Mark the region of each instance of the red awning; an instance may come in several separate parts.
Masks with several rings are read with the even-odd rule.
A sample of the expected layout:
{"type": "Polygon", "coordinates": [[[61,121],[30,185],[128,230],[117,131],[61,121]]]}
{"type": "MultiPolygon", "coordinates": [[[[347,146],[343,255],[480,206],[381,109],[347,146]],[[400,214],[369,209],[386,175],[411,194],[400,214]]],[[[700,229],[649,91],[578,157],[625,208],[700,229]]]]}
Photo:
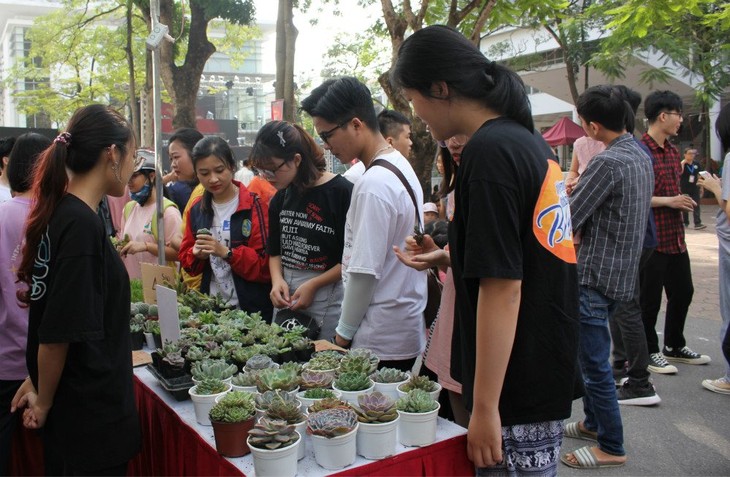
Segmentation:
{"type": "Polygon", "coordinates": [[[586,135],[582,127],[573,122],[569,117],[563,117],[554,125],[549,129],[543,133],[543,137],[550,146],[567,145],[572,145],[575,141],[577,139],[586,135]]]}

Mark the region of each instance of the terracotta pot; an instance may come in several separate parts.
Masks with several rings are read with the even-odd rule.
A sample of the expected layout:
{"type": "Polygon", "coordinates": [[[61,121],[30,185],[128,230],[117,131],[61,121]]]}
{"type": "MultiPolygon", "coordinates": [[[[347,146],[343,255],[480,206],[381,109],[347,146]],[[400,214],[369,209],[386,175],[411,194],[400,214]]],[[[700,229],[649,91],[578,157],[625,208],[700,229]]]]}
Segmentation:
{"type": "Polygon", "coordinates": [[[217,452],[226,457],[240,457],[249,454],[250,450],[247,443],[248,431],[252,429],[254,425],[254,420],[253,418],[246,421],[234,423],[220,422],[212,421],[217,452]]]}

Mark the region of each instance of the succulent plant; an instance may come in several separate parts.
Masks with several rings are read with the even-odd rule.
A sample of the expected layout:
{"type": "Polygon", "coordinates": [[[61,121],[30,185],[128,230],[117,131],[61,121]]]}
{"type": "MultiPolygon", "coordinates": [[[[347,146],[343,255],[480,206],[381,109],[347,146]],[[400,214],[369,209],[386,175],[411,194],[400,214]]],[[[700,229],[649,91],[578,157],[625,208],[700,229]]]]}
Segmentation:
{"type": "Polygon", "coordinates": [[[197,346],[191,346],[188,350],[186,356],[185,356],[187,360],[192,362],[195,361],[201,361],[209,358],[209,352],[197,346]]]}
{"type": "Polygon", "coordinates": [[[144,324],[144,332],[151,333],[156,335],[160,335],[161,331],[160,330],[160,326],[159,321],[153,320],[147,320],[144,324]]]}
{"type": "Polygon", "coordinates": [[[367,356],[356,356],[346,355],[340,362],[338,372],[339,374],[350,373],[361,373],[368,376],[374,372],[377,368],[377,363],[373,364],[367,356]]]}
{"type": "Polygon", "coordinates": [[[334,376],[330,373],[325,373],[306,369],[304,369],[299,377],[300,386],[302,389],[325,388],[329,388],[334,380],[334,376]]]}
{"type": "Polygon", "coordinates": [[[397,409],[400,411],[412,413],[425,413],[437,409],[438,404],[431,396],[428,392],[420,389],[413,389],[397,401],[397,409]]]}
{"type": "Polygon", "coordinates": [[[351,432],[357,425],[357,416],[352,409],[340,408],[332,408],[310,414],[307,420],[307,430],[308,434],[329,438],[337,437],[351,432]]]}
{"type": "Polygon", "coordinates": [[[143,332],[144,328],[145,319],[144,315],[138,313],[131,316],[130,321],[130,332],[135,333],[143,332]]]}
{"type": "Polygon", "coordinates": [[[209,354],[211,360],[219,360],[224,361],[229,355],[228,350],[221,346],[215,346],[210,349],[209,354]]]}
{"type": "Polygon", "coordinates": [[[340,363],[341,358],[339,356],[327,355],[323,355],[319,353],[313,356],[307,364],[307,369],[318,371],[327,370],[332,370],[338,368],[340,363]]]}
{"type": "Polygon", "coordinates": [[[246,372],[244,373],[239,373],[232,377],[231,383],[237,386],[256,386],[256,378],[257,372],[246,372]]]}
{"type": "Polygon", "coordinates": [[[261,370],[273,367],[275,367],[275,364],[272,359],[268,356],[261,354],[256,354],[248,359],[245,364],[246,368],[250,370],[261,370]]]}
{"type": "Polygon", "coordinates": [[[269,419],[263,416],[249,433],[248,443],[257,448],[273,450],[290,446],[296,443],[299,438],[295,426],[280,420],[269,419]]]}
{"type": "Polygon", "coordinates": [[[181,320],[185,320],[189,318],[192,314],[193,313],[192,309],[188,306],[180,304],[178,304],[178,315],[181,320]]]}
{"type": "Polygon", "coordinates": [[[304,414],[299,409],[300,406],[298,401],[285,401],[281,399],[274,399],[270,404],[266,412],[266,416],[272,419],[283,420],[290,424],[296,424],[302,422],[305,418],[304,414]]]}
{"type": "Polygon", "coordinates": [[[260,410],[265,411],[270,407],[271,403],[277,400],[282,400],[286,402],[291,402],[296,404],[298,401],[295,397],[287,393],[276,390],[277,391],[267,391],[255,396],[256,408],[260,410]]]}
{"type": "Polygon", "coordinates": [[[178,368],[182,368],[185,362],[184,359],[179,351],[175,351],[166,354],[166,355],[162,360],[172,366],[178,368]]]}
{"type": "Polygon", "coordinates": [[[299,363],[291,361],[287,361],[289,362],[285,362],[280,365],[280,369],[284,369],[292,371],[298,376],[301,374],[302,370],[302,365],[299,363]]]}
{"type": "Polygon", "coordinates": [[[205,378],[200,383],[195,386],[195,393],[199,395],[207,395],[218,394],[226,391],[228,387],[222,380],[214,378],[205,378]]]}
{"type": "Polygon", "coordinates": [[[244,347],[233,350],[230,356],[232,360],[238,363],[245,364],[252,356],[256,355],[258,351],[249,345],[248,347],[244,347]]]}
{"type": "Polygon", "coordinates": [[[374,367],[372,371],[374,372],[380,360],[378,356],[371,350],[366,348],[355,348],[348,351],[346,357],[363,357],[368,359],[374,367]]]}
{"type": "Polygon", "coordinates": [[[273,390],[291,391],[297,388],[299,380],[297,374],[290,369],[284,369],[268,368],[260,371],[257,375],[257,387],[259,392],[263,392],[273,390]]]}
{"type": "Polygon", "coordinates": [[[148,316],[149,312],[149,304],[141,302],[136,304],[137,306],[137,313],[144,315],[145,317],[148,316]]]}
{"type": "Polygon", "coordinates": [[[339,408],[352,409],[350,404],[335,397],[333,398],[325,398],[314,402],[307,410],[310,414],[321,411],[327,409],[339,408]]]}
{"type": "Polygon", "coordinates": [[[209,359],[196,362],[191,366],[191,371],[194,378],[200,380],[209,377],[218,378],[216,379],[224,380],[233,376],[237,371],[237,367],[234,365],[230,365],[221,360],[216,360],[209,359]]]}
{"type": "Polygon", "coordinates": [[[298,351],[302,351],[308,349],[311,345],[312,343],[310,339],[306,338],[300,338],[295,340],[291,341],[291,346],[293,350],[298,351]]]}
{"type": "Polygon", "coordinates": [[[391,398],[379,392],[375,392],[370,394],[365,394],[358,396],[358,406],[354,409],[360,422],[369,423],[383,423],[395,420],[398,416],[395,401],[391,398]]]}
{"type": "Polygon", "coordinates": [[[158,308],[159,307],[155,304],[151,304],[150,306],[149,304],[148,315],[148,316],[152,317],[157,316],[159,315],[158,308]]]}
{"type": "Polygon", "coordinates": [[[372,386],[372,382],[365,373],[357,372],[347,372],[342,374],[335,380],[334,384],[337,389],[344,391],[361,391],[367,389],[372,386]]]}
{"type": "Polygon", "coordinates": [[[407,373],[395,368],[381,368],[374,373],[370,378],[377,383],[396,383],[401,382],[406,380],[410,377],[407,373]]]}
{"type": "Polygon", "coordinates": [[[313,388],[307,390],[303,392],[303,397],[309,399],[318,399],[333,398],[337,398],[333,391],[329,389],[319,388],[313,388]]]}
{"type": "Polygon", "coordinates": [[[221,400],[212,407],[209,415],[210,421],[231,423],[236,422],[242,422],[251,419],[255,413],[255,403],[253,394],[246,392],[235,391],[226,394],[221,400]]]}
{"type": "MultiPolygon", "coordinates": [[[[179,353],[180,351],[179,347],[173,343],[168,342],[163,345],[163,347],[156,350],[159,356],[163,358],[172,353],[179,353]]],[[[150,323],[149,321],[146,323],[150,323]]]]}
{"type": "Polygon", "coordinates": [[[431,380],[426,376],[413,376],[410,380],[398,387],[404,392],[408,392],[415,389],[420,389],[427,392],[432,392],[438,390],[438,384],[431,380]]]}

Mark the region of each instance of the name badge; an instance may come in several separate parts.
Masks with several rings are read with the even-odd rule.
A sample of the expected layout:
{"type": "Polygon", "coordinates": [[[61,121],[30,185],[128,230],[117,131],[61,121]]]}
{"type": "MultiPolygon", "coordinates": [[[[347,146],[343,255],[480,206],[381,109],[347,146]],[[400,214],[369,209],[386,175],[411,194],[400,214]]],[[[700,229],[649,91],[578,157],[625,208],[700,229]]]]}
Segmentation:
{"type": "Polygon", "coordinates": [[[230,231],[230,220],[224,220],[222,225],[222,229],[225,233],[225,231],[230,231]]]}

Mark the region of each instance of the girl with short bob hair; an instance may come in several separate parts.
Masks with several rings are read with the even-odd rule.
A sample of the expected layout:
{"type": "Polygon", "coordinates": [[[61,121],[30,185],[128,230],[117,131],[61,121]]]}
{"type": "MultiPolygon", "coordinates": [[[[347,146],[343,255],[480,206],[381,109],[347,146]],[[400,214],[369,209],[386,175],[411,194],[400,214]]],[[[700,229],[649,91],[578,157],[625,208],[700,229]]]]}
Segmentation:
{"type": "Polygon", "coordinates": [[[182,266],[189,275],[202,276],[200,291],[213,295],[219,294],[228,304],[250,313],[261,312],[265,319],[271,319],[272,305],[268,298],[271,280],[266,249],[268,238],[268,206],[256,194],[249,192],[243,184],[233,179],[236,166],[231,149],[222,137],[212,136],[200,140],[193,149],[192,160],[198,179],[205,190],[202,196],[194,199],[185,213],[185,229],[178,257],[182,266]]]}
{"type": "Polygon", "coordinates": [[[101,105],[90,105],[76,110],[64,131],[39,158],[33,182],[33,203],[26,228],[26,242],[17,277],[30,287],[20,298],[29,305],[28,339],[26,357],[29,375],[14,399],[12,409],[24,408],[23,423],[28,428],[44,428],[45,444],[62,462],[46,459],[46,474],[125,475],[128,461],[140,450],[140,433],[133,388],[129,322],[130,286],[128,275],[96,211],[104,195],[121,196],[134,169],[135,139],[129,123],[116,111],[101,105]]]}
{"type": "MultiPolygon", "coordinates": [[[[561,172],[547,144],[535,133],[527,93],[518,75],[503,66],[488,60],[482,52],[457,31],[447,26],[430,26],[414,33],[402,43],[392,77],[437,141],[444,141],[460,133],[468,137],[456,175],[455,215],[449,227],[450,260],[457,294],[451,374],[462,383],[466,408],[472,411],[468,432],[468,454],[481,474],[500,473],[521,474],[523,470],[542,469],[545,474],[557,472],[557,458],[563,435],[562,420],[571,415],[578,347],[578,291],[575,254],[568,223],[567,233],[562,229],[570,212],[561,172]]],[[[436,249],[425,250],[409,240],[410,253],[416,255],[436,249]]]]}
{"type": "Polygon", "coordinates": [[[268,248],[272,284],[270,296],[276,314],[285,309],[302,313],[315,320],[319,328],[317,339],[330,339],[334,334],[340,315],[344,290],[341,279],[341,262],[344,245],[344,227],[353,185],[344,177],[327,172],[323,152],[308,133],[298,125],[280,121],[272,121],[263,126],[257,135],[251,156],[259,175],[265,178],[278,189],[269,206],[270,238],[268,248]]]}

